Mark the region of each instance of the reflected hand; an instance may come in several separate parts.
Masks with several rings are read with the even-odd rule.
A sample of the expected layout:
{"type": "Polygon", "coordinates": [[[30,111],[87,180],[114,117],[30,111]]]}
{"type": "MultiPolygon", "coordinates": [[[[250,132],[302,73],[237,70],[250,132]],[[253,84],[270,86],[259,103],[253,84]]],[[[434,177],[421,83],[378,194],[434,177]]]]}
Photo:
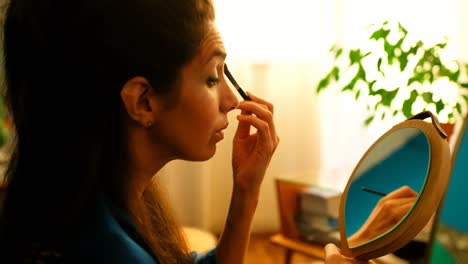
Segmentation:
{"type": "Polygon", "coordinates": [[[348,243],[349,247],[354,247],[373,239],[384,233],[396,225],[408,212],[418,197],[418,193],[407,186],[404,186],[390,193],[381,199],[379,201],[362,227],[354,234],[348,238],[348,243]]]}
{"type": "Polygon", "coordinates": [[[375,264],[375,262],[371,260],[367,261],[358,260],[353,258],[345,257],[347,256],[342,255],[340,249],[338,248],[333,244],[327,244],[325,247],[325,263],[328,264],[375,264]]]}
{"type": "Polygon", "coordinates": [[[272,156],[279,142],[279,138],[277,135],[273,118],[273,105],[270,103],[250,93],[247,93],[253,101],[242,101],[237,108],[241,110],[241,114],[237,117],[239,124],[234,138],[233,155],[232,165],[233,165],[235,187],[239,188],[243,191],[252,192],[258,192],[262,181],[272,156]],[[251,134],[251,127],[254,127],[257,131],[251,134]]]}

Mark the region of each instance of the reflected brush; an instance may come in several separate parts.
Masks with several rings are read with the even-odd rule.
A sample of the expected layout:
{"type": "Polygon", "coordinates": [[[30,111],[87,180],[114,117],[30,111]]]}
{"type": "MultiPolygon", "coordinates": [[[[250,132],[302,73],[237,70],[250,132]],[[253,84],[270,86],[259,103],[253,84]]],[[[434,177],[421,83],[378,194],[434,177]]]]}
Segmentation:
{"type": "Polygon", "coordinates": [[[363,186],[362,185],[361,190],[364,191],[374,194],[382,196],[386,196],[388,194],[379,191],[368,188],[368,187],[363,186]]]}
{"type": "Polygon", "coordinates": [[[225,74],[244,100],[252,101],[251,100],[251,99],[244,91],[236,81],[232,75],[229,71],[227,66],[225,63],[224,68],[224,72],[225,74]]]}

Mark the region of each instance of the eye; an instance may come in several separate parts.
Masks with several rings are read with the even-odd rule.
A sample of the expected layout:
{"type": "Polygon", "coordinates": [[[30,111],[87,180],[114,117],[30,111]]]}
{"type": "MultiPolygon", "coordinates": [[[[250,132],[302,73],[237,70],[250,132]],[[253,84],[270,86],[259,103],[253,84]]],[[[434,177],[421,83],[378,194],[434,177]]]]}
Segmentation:
{"type": "Polygon", "coordinates": [[[207,81],[207,85],[210,87],[212,87],[218,84],[220,80],[218,79],[220,78],[214,77],[209,77],[207,81]]]}

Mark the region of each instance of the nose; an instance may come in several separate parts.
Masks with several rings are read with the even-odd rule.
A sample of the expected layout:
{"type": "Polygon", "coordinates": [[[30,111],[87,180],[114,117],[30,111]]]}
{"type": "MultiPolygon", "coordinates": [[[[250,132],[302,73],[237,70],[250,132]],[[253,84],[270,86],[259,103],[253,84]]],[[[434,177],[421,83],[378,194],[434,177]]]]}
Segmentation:
{"type": "Polygon", "coordinates": [[[226,113],[230,111],[235,109],[239,105],[239,101],[234,93],[232,88],[227,84],[226,79],[224,79],[222,87],[221,100],[220,108],[222,112],[226,113]]]}

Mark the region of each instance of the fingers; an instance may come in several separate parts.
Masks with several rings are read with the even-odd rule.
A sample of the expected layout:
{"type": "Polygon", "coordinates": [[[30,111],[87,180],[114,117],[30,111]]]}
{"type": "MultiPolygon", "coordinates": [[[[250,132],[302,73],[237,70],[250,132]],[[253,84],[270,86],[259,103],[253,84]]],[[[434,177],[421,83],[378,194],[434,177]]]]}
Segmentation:
{"type": "MultiPolygon", "coordinates": [[[[277,135],[275,126],[273,118],[273,114],[274,108],[272,104],[256,96],[251,93],[248,93],[252,100],[253,101],[244,101],[239,104],[238,109],[242,109],[242,112],[239,120],[247,121],[252,122],[252,126],[256,127],[258,129],[265,128],[263,122],[253,122],[253,120],[257,118],[267,123],[268,128],[268,132],[270,137],[273,142],[275,147],[279,142],[279,138],[277,135]],[[245,114],[253,114],[252,118],[247,118],[245,114]],[[260,127],[255,126],[259,125],[260,127]]],[[[241,137],[245,137],[249,136],[250,131],[243,124],[240,128],[238,126],[237,135],[241,137]]],[[[266,133],[266,130],[261,131],[266,133]]]]}
{"type": "Polygon", "coordinates": [[[409,197],[417,197],[418,195],[418,193],[414,191],[414,190],[407,186],[404,186],[390,193],[382,199],[388,200],[391,199],[395,199],[409,197]]]}
{"type": "Polygon", "coordinates": [[[325,249],[325,263],[327,264],[331,264],[343,262],[343,257],[341,254],[340,250],[333,244],[327,244],[324,249],[325,249]]]}
{"type": "MultiPolygon", "coordinates": [[[[251,125],[247,122],[240,122],[237,128],[236,133],[236,137],[239,138],[247,138],[250,134],[250,129],[251,125]]],[[[244,111],[242,110],[240,115],[243,116],[249,115],[250,114],[246,111],[244,111]]],[[[236,118],[239,120],[240,117],[236,118]]]]}
{"type": "Polygon", "coordinates": [[[340,254],[341,256],[341,251],[339,249],[335,244],[330,243],[326,245],[324,249],[325,249],[326,256],[332,255],[335,254],[340,254]]]}
{"type": "Polygon", "coordinates": [[[325,246],[325,263],[328,264],[360,264],[375,263],[371,261],[362,261],[347,257],[343,255],[342,254],[340,249],[335,245],[330,243],[325,246]]]}
{"type": "Polygon", "coordinates": [[[384,219],[392,225],[397,224],[408,212],[413,206],[416,199],[415,197],[408,197],[406,198],[393,199],[387,200],[383,200],[378,204],[379,210],[379,214],[381,214],[384,219]]]}
{"type": "Polygon", "coordinates": [[[253,115],[239,115],[237,118],[240,122],[238,129],[238,134],[242,137],[246,136],[245,131],[247,130],[244,126],[246,125],[250,127],[250,125],[256,128],[257,128],[257,134],[258,134],[260,138],[260,142],[264,144],[268,144],[272,143],[272,141],[270,135],[270,131],[268,123],[263,120],[260,119],[253,115]],[[243,127],[241,128],[240,129],[241,124],[243,127]]]}
{"type": "Polygon", "coordinates": [[[274,113],[274,105],[269,102],[261,98],[260,98],[249,92],[247,92],[249,96],[250,98],[251,96],[252,101],[257,102],[261,104],[266,106],[270,111],[272,113],[274,113]]]}

